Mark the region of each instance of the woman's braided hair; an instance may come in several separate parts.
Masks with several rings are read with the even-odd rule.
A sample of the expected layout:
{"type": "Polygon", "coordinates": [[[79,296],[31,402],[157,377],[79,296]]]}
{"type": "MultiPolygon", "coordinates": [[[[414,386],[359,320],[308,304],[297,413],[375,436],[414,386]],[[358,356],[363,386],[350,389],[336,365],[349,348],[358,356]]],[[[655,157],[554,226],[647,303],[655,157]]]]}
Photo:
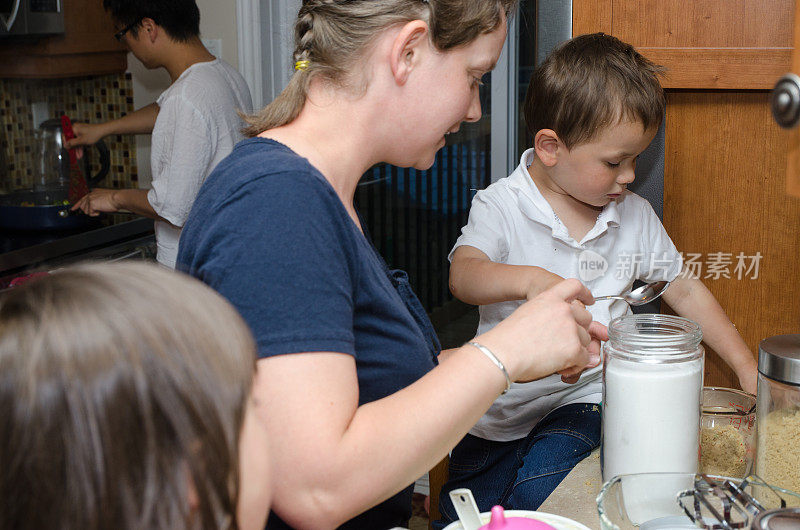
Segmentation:
{"type": "Polygon", "coordinates": [[[419,19],[427,22],[430,28],[430,38],[436,48],[443,51],[468,44],[480,35],[493,31],[503,19],[503,14],[507,19],[516,6],[516,0],[303,0],[295,25],[294,64],[298,65],[287,87],[269,104],[257,113],[245,118],[249,125],[244,131],[247,136],[255,136],[266,130],[290,123],[297,117],[305,104],[307,92],[311,80],[318,76],[333,84],[343,85],[352,80],[349,75],[363,55],[368,52],[370,43],[380,31],[391,26],[419,19]]]}

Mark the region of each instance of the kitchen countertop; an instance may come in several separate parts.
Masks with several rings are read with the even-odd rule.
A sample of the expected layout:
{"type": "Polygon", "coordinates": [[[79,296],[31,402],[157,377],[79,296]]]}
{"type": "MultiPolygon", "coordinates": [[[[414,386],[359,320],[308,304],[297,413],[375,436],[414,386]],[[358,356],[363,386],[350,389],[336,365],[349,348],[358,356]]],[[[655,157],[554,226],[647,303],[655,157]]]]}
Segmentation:
{"type": "Polygon", "coordinates": [[[603,484],[600,468],[599,447],[576,466],[563,480],[538,509],[540,511],[563,516],[583,524],[591,529],[600,529],[600,523],[595,500],[603,484]]]}

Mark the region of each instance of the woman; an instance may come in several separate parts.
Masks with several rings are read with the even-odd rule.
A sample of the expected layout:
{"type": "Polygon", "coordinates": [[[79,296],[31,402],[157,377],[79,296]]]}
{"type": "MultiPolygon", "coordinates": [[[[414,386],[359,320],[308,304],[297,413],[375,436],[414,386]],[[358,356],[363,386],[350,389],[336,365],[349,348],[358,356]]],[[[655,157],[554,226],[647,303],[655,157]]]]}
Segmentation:
{"type": "Polygon", "coordinates": [[[0,431],[0,496],[5,500],[0,515],[0,528],[89,530],[112,529],[262,529],[266,520],[270,497],[265,431],[248,400],[254,369],[254,343],[245,323],[220,296],[196,280],[153,265],[135,264],[82,265],[35,279],[4,293],[0,300],[0,431]]]}
{"type": "Polygon", "coordinates": [[[565,282],[521,307],[511,318],[471,344],[441,354],[429,321],[401,271],[389,271],[365,235],[352,200],[359,177],[379,161],[422,169],[430,167],[445,135],[481,115],[478,92],[481,76],[492,69],[500,54],[514,0],[313,0],[303,2],[295,28],[295,74],[280,96],[250,120],[250,135],[219,165],[202,188],[183,232],[178,263],[233,302],[255,333],[259,358],[254,392],[272,444],[271,460],[278,477],[268,528],[345,528],[384,529],[408,523],[412,482],[444,457],[512,380],[532,380],[558,371],[569,378],[599,361],[597,343],[590,347],[590,316],[576,300],[591,304],[591,295],[577,281],[565,282]]]}

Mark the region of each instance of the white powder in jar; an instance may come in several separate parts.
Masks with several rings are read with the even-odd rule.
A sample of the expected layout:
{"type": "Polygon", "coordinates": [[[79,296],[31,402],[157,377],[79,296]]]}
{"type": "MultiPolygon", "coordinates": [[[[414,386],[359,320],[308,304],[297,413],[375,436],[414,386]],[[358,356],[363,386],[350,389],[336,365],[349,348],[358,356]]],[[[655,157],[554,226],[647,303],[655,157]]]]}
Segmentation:
{"type": "Polygon", "coordinates": [[[699,436],[703,362],[702,357],[691,361],[652,364],[628,361],[620,358],[610,358],[604,368],[604,393],[602,435],[603,479],[608,480],[619,474],[654,472],[696,472],[698,467],[699,436]]]}

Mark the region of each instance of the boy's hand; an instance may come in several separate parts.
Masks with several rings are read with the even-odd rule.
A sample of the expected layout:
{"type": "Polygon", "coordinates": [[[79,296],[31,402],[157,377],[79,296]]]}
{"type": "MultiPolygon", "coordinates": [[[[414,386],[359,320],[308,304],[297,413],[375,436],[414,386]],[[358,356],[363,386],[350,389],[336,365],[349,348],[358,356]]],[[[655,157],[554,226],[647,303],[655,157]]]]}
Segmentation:
{"type": "MultiPolygon", "coordinates": [[[[516,265],[494,262],[483,251],[468,245],[462,245],[454,250],[450,269],[449,280],[450,290],[456,298],[471,305],[486,305],[506,301],[531,300],[559,284],[565,279],[538,266],[526,265],[516,265]]],[[[592,298],[589,293],[587,303],[591,303],[592,298]]]]}
{"type": "Polygon", "coordinates": [[[64,145],[67,149],[88,145],[92,145],[96,143],[105,136],[103,124],[73,123],[73,130],[75,134],[75,138],[67,141],[64,145]]]}
{"type": "Polygon", "coordinates": [[[737,376],[742,389],[755,395],[757,391],[757,365],[754,354],[747,345],[714,296],[699,279],[683,275],[677,277],[663,295],[664,300],[680,316],[691,319],[701,326],[703,333],[703,342],[713,349],[733,369],[737,376]]]}
{"type": "Polygon", "coordinates": [[[740,386],[743,390],[754,395],[757,393],[757,364],[754,359],[752,362],[741,368],[737,368],[736,371],[740,386]]]}
{"type": "Polygon", "coordinates": [[[564,280],[565,278],[538,267],[531,267],[531,271],[533,275],[526,291],[526,300],[531,300],[542,293],[564,280]]]}
{"type": "Polygon", "coordinates": [[[71,208],[72,211],[79,210],[88,215],[93,217],[97,216],[101,213],[112,213],[117,212],[120,208],[115,199],[115,195],[118,190],[112,189],[95,188],[89,193],[77,201],[71,208]]]}

